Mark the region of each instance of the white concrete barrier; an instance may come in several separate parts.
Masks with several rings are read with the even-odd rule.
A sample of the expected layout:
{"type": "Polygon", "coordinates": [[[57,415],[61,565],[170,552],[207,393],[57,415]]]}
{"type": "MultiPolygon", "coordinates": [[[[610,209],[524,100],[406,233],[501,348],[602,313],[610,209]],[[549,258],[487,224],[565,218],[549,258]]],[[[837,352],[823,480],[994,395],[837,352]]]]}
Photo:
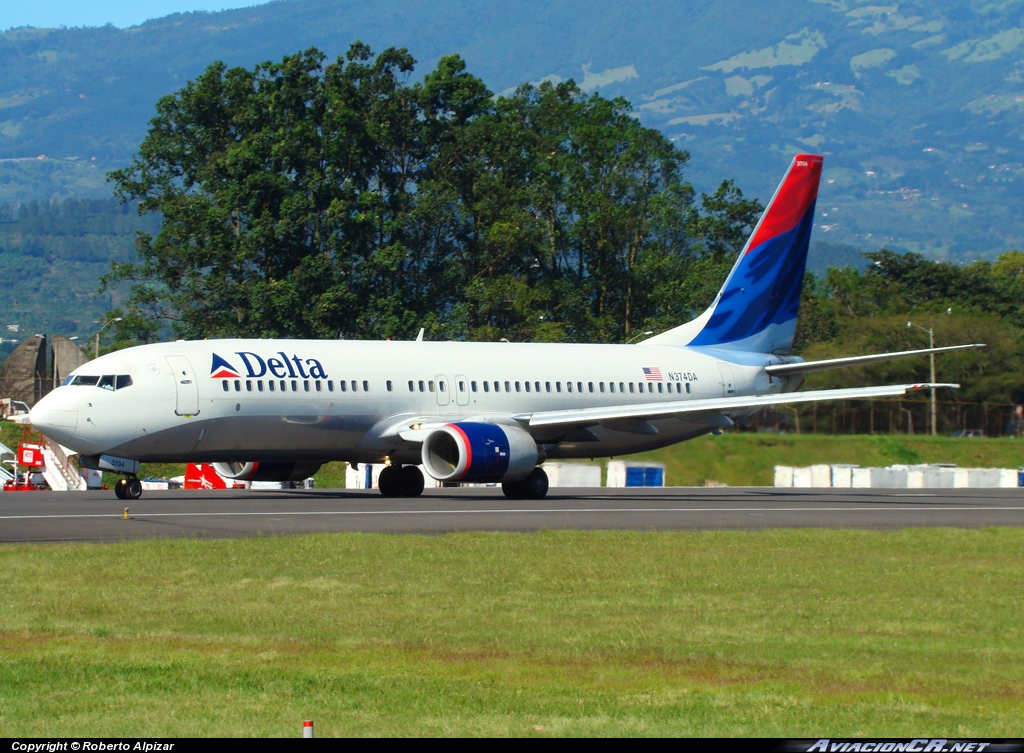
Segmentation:
{"type": "Polygon", "coordinates": [[[547,474],[550,486],[564,488],[601,487],[601,467],[597,465],[589,465],[581,463],[553,463],[549,462],[544,464],[543,468],[547,474]]]}
{"type": "Polygon", "coordinates": [[[774,468],[775,473],[774,478],[774,487],[793,487],[793,467],[776,465],[774,468]]]}
{"type": "Polygon", "coordinates": [[[811,486],[815,488],[827,488],[831,487],[831,468],[827,465],[810,465],[811,482],[811,486]]]}
{"type": "Polygon", "coordinates": [[[834,488],[852,488],[852,470],[858,466],[843,464],[836,464],[831,466],[831,486],[834,488]]]}
{"type": "Polygon", "coordinates": [[[851,472],[851,488],[871,488],[872,474],[872,468],[854,468],[851,472]]]}
{"type": "Polygon", "coordinates": [[[793,467],[793,487],[800,488],[810,488],[812,484],[811,468],[807,467],[793,467]]]}

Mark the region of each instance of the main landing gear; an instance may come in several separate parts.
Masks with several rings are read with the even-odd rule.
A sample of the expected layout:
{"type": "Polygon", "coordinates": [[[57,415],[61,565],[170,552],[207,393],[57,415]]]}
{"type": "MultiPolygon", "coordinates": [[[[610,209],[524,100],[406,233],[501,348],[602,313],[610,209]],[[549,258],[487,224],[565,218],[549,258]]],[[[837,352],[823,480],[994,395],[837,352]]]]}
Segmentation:
{"type": "Polygon", "coordinates": [[[114,487],[115,494],[118,499],[125,500],[138,500],[142,495],[142,486],[141,482],[135,475],[124,477],[119,478],[114,487]]]}
{"type": "Polygon", "coordinates": [[[510,499],[527,499],[536,500],[543,499],[548,492],[549,484],[546,472],[538,466],[526,478],[516,481],[502,483],[502,489],[505,496],[510,499]]]}
{"type": "Polygon", "coordinates": [[[424,479],[420,470],[415,466],[398,466],[392,465],[384,468],[380,473],[378,479],[378,487],[383,497],[417,497],[421,495],[424,489],[424,479]]]}

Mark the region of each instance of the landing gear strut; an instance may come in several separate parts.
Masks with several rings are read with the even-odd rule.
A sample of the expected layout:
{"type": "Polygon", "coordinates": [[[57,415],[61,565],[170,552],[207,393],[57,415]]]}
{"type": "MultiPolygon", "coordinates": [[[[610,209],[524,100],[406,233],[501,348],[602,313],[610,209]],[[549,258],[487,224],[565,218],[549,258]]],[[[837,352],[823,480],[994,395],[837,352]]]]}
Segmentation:
{"type": "Polygon", "coordinates": [[[142,486],[141,482],[136,476],[121,477],[115,484],[114,489],[116,497],[123,500],[138,500],[142,495],[142,486]]]}
{"type": "Polygon", "coordinates": [[[536,500],[543,499],[548,492],[549,484],[546,472],[538,466],[526,478],[516,481],[502,483],[502,491],[508,499],[529,499],[536,500]]]}
{"type": "Polygon", "coordinates": [[[380,473],[378,479],[378,487],[383,497],[417,497],[422,494],[424,487],[424,479],[422,473],[417,467],[411,465],[407,466],[387,466],[380,473]]]}

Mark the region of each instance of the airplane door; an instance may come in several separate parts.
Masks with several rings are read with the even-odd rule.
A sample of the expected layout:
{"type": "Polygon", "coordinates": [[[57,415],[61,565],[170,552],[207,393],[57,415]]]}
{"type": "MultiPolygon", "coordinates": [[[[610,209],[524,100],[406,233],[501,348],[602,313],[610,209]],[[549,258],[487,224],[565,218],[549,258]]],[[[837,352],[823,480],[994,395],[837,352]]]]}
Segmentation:
{"type": "Polygon", "coordinates": [[[450,390],[451,386],[446,376],[442,375],[436,375],[436,389],[435,393],[438,406],[445,406],[449,404],[451,398],[450,395],[450,390]]]}
{"type": "Polygon", "coordinates": [[[469,382],[465,375],[456,375],[453,386],[457,405],[462,406],[468,405],[470,401],[469,390],[469,382]]]}
{"type": "Polygon", "coordinates": [[[178,355],[166,356],[175,381],[176,391],[176,405],[175,414],[181,416],[190,416],[199,414],[199,405],[198,386],[192,366],[186,357],[178,355]]]}
{"type": "Polygon", "coordinates": [[[725,363],[719,362],[718,367],[721,375],[722,393],[724,397],[734,396],[736,392],[733,373],[730,365],[725,363]]]}

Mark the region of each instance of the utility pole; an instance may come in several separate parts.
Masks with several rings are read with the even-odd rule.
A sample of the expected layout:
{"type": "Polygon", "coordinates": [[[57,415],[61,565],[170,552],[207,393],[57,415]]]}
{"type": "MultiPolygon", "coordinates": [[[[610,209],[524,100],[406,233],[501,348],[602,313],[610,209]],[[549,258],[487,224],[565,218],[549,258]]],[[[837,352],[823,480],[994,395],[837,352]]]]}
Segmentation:
{"type": "MultiPolygon", "coordinates": [[[[931,432],[932,436],[937,436],[937,417],[936,388],[932,386],[930,390],[930,418],[931,432]]],[[[915,327],[928,333],[929,337],[929,349],[934,349],[934,327],[941,319],[941,317],[933,322],[927,329],[910,321],[907,322],[907,328],[915,327]]],[[[936,383],[935,360],[935,354],[933,352],[929,354],[930,364],[930,383],[933,385],[936,383]]],[[[949,315],[952,313],[951,308],[947,308],[945,315],[949,315]]]]}
{"type": "MultiPolygon", "coordinates": [[[[122,317],[117,317],[102,323],[102,325],[96,333],[95,340],[95,358],[99,357],[100,334],[109,324],[122,321],[122,317]]],[[[94,323],[100,323],[99,321],[94,323]]]]}

